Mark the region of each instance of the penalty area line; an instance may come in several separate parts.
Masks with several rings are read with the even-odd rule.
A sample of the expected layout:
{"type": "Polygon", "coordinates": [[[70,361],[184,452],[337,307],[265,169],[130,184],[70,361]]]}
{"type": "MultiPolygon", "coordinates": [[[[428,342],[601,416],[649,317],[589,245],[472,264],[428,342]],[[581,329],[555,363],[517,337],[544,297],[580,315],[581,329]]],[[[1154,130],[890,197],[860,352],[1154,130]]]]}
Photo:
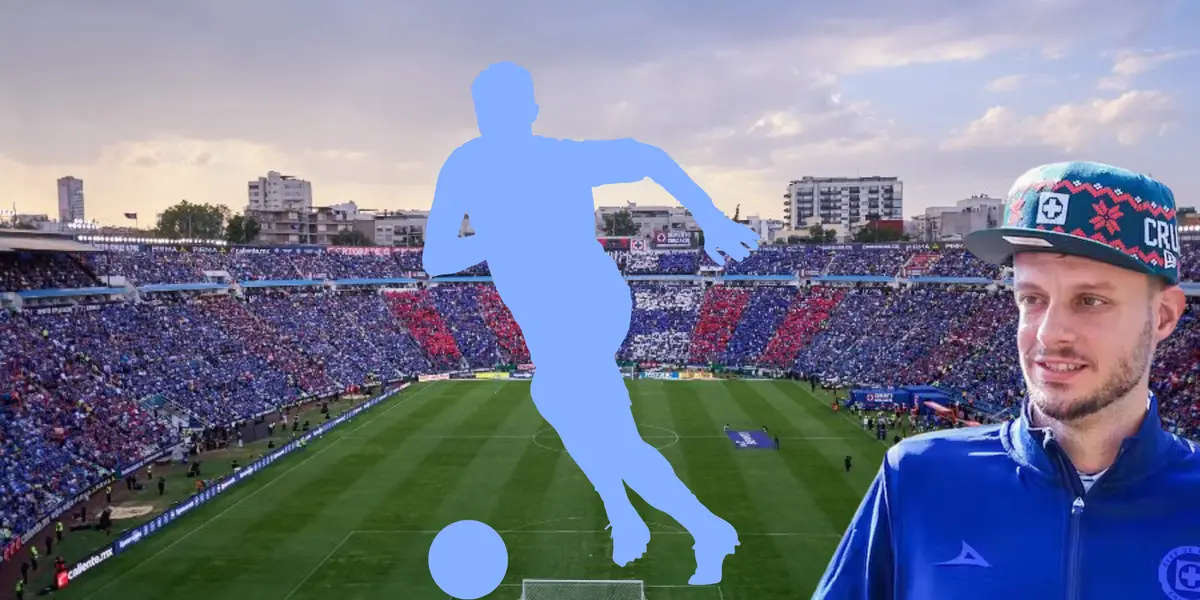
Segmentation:
{"type": "Polygon", "coordinates": [[[295,593],[301,589],[303,585],[329,561],[345,543],[351,539],[355,532],[351,531],[345,535],[345,537],[327,553],[325,557],[302,578],[288,593],[283,600],[287,600],[292,597],[295,593]]]}

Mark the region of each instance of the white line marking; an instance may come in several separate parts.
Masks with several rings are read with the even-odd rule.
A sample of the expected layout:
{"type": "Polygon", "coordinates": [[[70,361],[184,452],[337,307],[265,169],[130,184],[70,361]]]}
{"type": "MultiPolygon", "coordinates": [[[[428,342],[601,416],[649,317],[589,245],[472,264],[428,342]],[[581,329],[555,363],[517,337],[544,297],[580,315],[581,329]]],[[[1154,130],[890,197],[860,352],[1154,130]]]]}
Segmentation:
{"type": "MultiPolygon", "coordinates": [[[[841,538],[841,534],[825,533],[779,532],[739,532],[738,536],[771,537],[826,538],[841,538]]],[[[497,530],[501,534],[588,534],[609,533],[606,529],[591,530],[575,529],[543,530],[521,529],[511,529],[507,530],[497,530]]],[[[436,535],[442,530],[390,529],[373,529],[371,530],[355,530],[351,533],[366,535],[436,535]]],[[[652,531],[650,535],[692,535],[685,531],[652,531]]]]}
{"type": "MultiPolygon", "coordinates": [[[[121,573],[91,594],[85,598],[90,598],[99,594],[131,573],[154,560],[208,525],[212,523],[269,487],[296,469],[335,445],[339,441],[346,439],[349,435],[344,435],[337,438],[317,451],[304,457],[298,462],[292,466],[211,518],[189,531],[148,558],[137,563],[127,570],[121,573]]],[[[403,403],[416,397],[433,386],[427,386],[398,400],[390,407],[367,418],[357,427],[347,433],[353,433],[358,431],[368,424],[375,421],[403,403]]]]}
{"type": "Polygon", "coordinates": [[[355,532],[351,530],[310,572],[298,583],[292,588],[284,598],[286,600],[290,598],[323,566],[327,563],[329,559],[333,557],[340,548],[352,537],[355,532]]]}
{"type": "Polygon", "coordinates": [[[534,526],[557,522],[579,520],[585,517],[566,517],[564,518],[559,518],[549,519],[531,522],[519,527],[513,529],[512,531],[517,531],[526,529],[534,526]]]}

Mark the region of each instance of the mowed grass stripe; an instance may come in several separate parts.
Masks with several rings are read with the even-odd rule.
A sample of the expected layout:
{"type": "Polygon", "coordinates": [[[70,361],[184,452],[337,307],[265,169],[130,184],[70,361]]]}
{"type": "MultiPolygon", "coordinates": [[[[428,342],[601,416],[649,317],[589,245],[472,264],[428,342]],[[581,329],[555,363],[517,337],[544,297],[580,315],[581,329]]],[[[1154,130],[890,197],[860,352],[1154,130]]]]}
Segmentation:
{"type": "MultiPolygon", "coordinates": [[[[529,519],[517,527],[535,530],[590,530],[603,529],[607,524],[601,501],[593,486],[573,459],[564,451],[553,451],[538,447],[530,450],[527,462],[540,468],[550,464],[549,479],[540,491],[529,496],[530,507],[537,511],[528,514],[529,519]],[[554,458],[539,458],[542,453],[554,458]]],[[[561,579],[582,578],[581,568],[593,561],[600,561],[611,553],[611,547],[578,535],[526,534],[517,548],[510,545],[510,555],[516,558],[504,581],[517,584],[523,579],[561,579]]],[[[505,490],[508,497],[521,497],[520,488],[505,490]]],[[[549,439],[557,443],[557,435],[551,432],[549,439]]],[[[547,446],[561,448],[561,444],[546,443],[547,446]]],[[[533,481],[538,485],[542,485],[540,477],[533,481]]],[[[505,541],[514,540],[514,536],[508,536],[505,541]]]]}
{"type": "MultiPolygon", "coordinates": [[[[727,438],[719,450],[711,440],[687,439],[687,453],[706,466],[707,476],[692,489],[708,508],[740,530],[761,532],[776,531],[775,514],[761,511],[758,498],[771,489],[763,487],[764,479],[746,473],[747,464],[739,452],[727,438]]],[[[699,432],[722,431],[725,423],[744,422],[747,418],[725,390],[722,382],[672,382],[668,388],[675,414],[687,414],[690,418],[686,429],[699,432]]],[[[726,559],[724,572],[727,578],[740,582],[759,579],[780,583],[776,593],[785,590],[790,579],[788,545],[780,543],[781,538],[757,538],[741,537],[736,553],[726,559]]]]}
{"type": "MultiPolygon", "coordinates": [[[[524,393],[531,413],[529,419],[538,437],[538,445],[530,437],[512,475],[497,495],[488,523],[501,530],[583,529],[591,526],[595,499],[589,500],[585,495],[592,487],[566,452],[552,450],[562,447],[556,434],[538,413],[530,397],[530,383],[514,382],[509,384],[524,393]]],[[[505,579],[507,583],[520,583],[521,579],[544,577],[560,568],[563,564],[582,563],[588,560],[587,549],[578,543],[582,540],[572,540],[558,552],[543,552],[545,546],[521,547],[520,551],[510,551],[510,566],[505,579]]],[[[521,534],[527,537],[541,534],[521,534]]],[[[514,538],[507,536],[506,541],[514,538]]]]}
{"type": "MultiPolygon", "coordinates": [[[[517,598],[522,578],[644,579],[648,585],[684,585],[694,568],[692,541],[670,518],[648,507],[631,491],[631,498],[654,532],[648,554],[625,570],[613,565],[607,521],[597,493],[568,455],[534,446],[532,433],[547,427],[528,398],[529,382],[438,382],[408,390],[414,400],[394,405],[389,401],[277,464],[182,520],[182,530],[175,525],[89,573],[58,596],[68,599],[113,579],[108,568],[140,554],[144,559],[171,545],[146,568],[118,580],[105,596],[119,599],[241,597],[286,598],[446,598],[428,575],[427,553],[436,531],[454,519],[479,518],[502,532],[511,556],[505,587],[492,598],[517,598]],[[173,564],[206,561],[183,585],[173,564]],[[187,537],[188,521],[212,524],[187,537]],[[313,511],[296,504],[314,500],[324,505],[313,511]],[[314,485],[324,493],[322,499],[306,498],[314,485]]],[[[727,561],[721,588],[648,588],[654,600],[748,600],[766,597],[805,597],[831,555],[838,537],[800,523],[831,519],[818,499],[801,500],[788,486],[800,485],[805,493],[829,487],[830,469],[784,464],[784,460],[825,461],[854,497],[846,503],[856,506],[885,448],[859,427],[828,409],[829,400],[789,382],[697,382],[625,381],[634,397],[634,415],[652,446],[672,442],[667,432],[645,426],[654,425],[675,431],[683,438],[664,453],[680,477],[705,505],[743,531],[742,546],[727,561]],[[776,417],[784,423],[766,422],[784,438],[784,452],[737,450],[722,433],[721,424],[752,425],[776,417]],[[855,471],[848,476],[841,471],[840,456],[856,446],[868,460],[855,459],[855,471]],[[814,456],[792,457],[794,430],[801,433],[814,456]],[[784,530],[767,520],[782,512],[797,529],[784,530]]],[[[538,438],[550,447],[562,447],[550,430],[538,438]]],[[[844,522],[825,526],[839,534],[844,522]]]]}
{"type": "MultiPolygon", "coordinates": [[[[634,383],[631,389],[634,416],[640,432],[646,442],[653,447],[667,446],[659,451],[671,464],[675,474],[686,484],[690,478],[687,463],[687,454],[672,437],[668,437],[671,432],[678,433],[679,426],[675,423],[671,404],[661,386],[641,385],[634,383]]],[[[673,530],[684,529],[674,519],[650,505],[635,492],[630,489],[628,493],[634,506],[646,521],[650,523],[652,532],[667,528],[673,530]]]]}
{"type": "Polygon", "coordinates": [[[464,424],[492,398],[492,391],[478,387],[473,390],[453,382],[439,382],[456,400],[448,411],[434,418],[412,421],[415,428],[409,436],[385,444],[392,450],[391,458],[377,475],[376,484],[380,490],[378,500],[370,506],[355,507],[364,514],[364,527],[372,529],[425,529],[427,524],[414,508],[414,501],[429,494],[422,486],[422,470],[430,468],[426,461],[438,461],[437,453],[445,450],[446,439],[442,434],[464,424]],[[428,435],[435,430],[439,435],[428,435]]]}
{"type": "MultiPolygon", "coordinates": [[[[474,437],[462,438],[447,437],[431,438],[434,447],[416,466],[405,480],[389,479],[381,483],[388,489],[388,497],[400,509],[401,519],[387,518],[372,518],[373,528],[434,530],[446,525],[436,516],[441,506],[457,486],[466,469],[477,457],[482,447],[490,441],[489,437],[519,406],[519,399],[499,394],[498,389],[490,385],[480,385],[467,382],[455,384],[464,398],[461,414],[452,421],[429,424],[421,429],[420,434],[432,436],[436,433],[452,436],[467,431],[475,431],[474,437]]],[[[408,461],[408,457],[396,456],[397,461],[408,461]]]]}
{"type": "MultiPolygon", "coordinates": [[[[530,451],[555,455],[553,467],[538,500],[531,502],[540,512],[530,515],[518,528],[540,531],[509,536],[521,556],[505,578],[507,582],[514,585],[527,578],[585,579],[601,575],[605,578],[611,576],[612,565],[605,562],[612,556],[608,532],[592,535],[542,533],[557,530],[602,531],[608,524],[601,501],[591,482],[563,447],[557,433],[550,429],[539,436],[540,444],[559,451],[539,447],[530,451]]],[[[582,394],[579,399],[567,401],[587,401],[582,394]]],[[[635,391],[626,387],[632,397],[635,391]]],[[[601,431],[602,436],[609,433],[601,431]]]]}
{"type": "Polygon", "coordinates": [[[304,571],[320,563],[331,548],[362,521],[361,504],[338,502],[343,494],[362,480],[370,491],[372,481],[367,474],[390,457],[396,448],[396,443],[418,429],[422,421],[465,418],[467,414],[459,408],[467,399],[448,389],[436,388],[429,393],[433,397],[405,417],[391,414],[377,422],[361,428],[340,447],[322,457],[313,469],[300,471],[287,485],[261,499],[251,511],[240,510],[210,529],[195,548],[189,548],[188,554],[198,553],[190,562],[194,567],[174,579],[198,599],[212,595],[272,594],[281,583],[298,581],[304,571]],[[207,572],[225,574],[223,582],[198,580],[194,573],[202,579],[207,572]]]}
{"type": "MultiPolygon", "coordinates": [[[[833,464],[819,449],[821,443],[801,438],[783,441],[778,452],[762,454],[762,462],[772,463],[769,470],[778,480],[775,485],[769,486],[762,501],[776,514],[778,531],[807,531],[826,534],[827,538],[788,538],[777,540],[778,544],[790,547],[794,556],[812,555],[815,548],[835,550],[841,532],[840,523],[848,510],[852,514],[858,502],[854,497],[860,495],[838,470],[842,466],[833,464]]],[[[796,404],[779,411],[762,397],[768,388],[759,382],[729,382],[726,387],[744,409],[757,422],[767,423],[769,428],[787,431],[795,420],[784,414],[797,411],[796,404]]],[[[791,561],[790,568],[797,585],[818,580],[826,567],[819,561],[791,561]]]]}
{"type": "MultiPolygon", "coordinates": [[[[508,526],[493,519],[493,513],[504,491],[520,466],[521,459],[533,447],[532,437],[540,426],[538,415],[528,397],[528,386],[501,383],[496,396],[492,401],[499,407],[506,405],[512,407],[505,418],[491,425],[498,437],[483,440],[474,459],[463,471],[454,489],[447,493],[437,512],[435,529],[455,521],[467,519],[485,522],[500,530],[508,526]]],[[[494,416],[498,420],[501,414],[491,413],[471,423],[477,427],[494,416]]]]}
{"type": "MultiPolygon", "coordinates": [[[[710,510],[715,509],[702,492],[706,485],[707,474],[704,467],[714,446],[713,439],[704,437],[707,420],[693,418],[696,407],[683,408],[674,403],[668,382],[656,381],[652,382],[630,382],[641,402],[636,402],[640,424],[655,425],[670,431],[649,427],[639,427],[643,435],[656,437],[645,440],[654,447],[670,445],[660,452],[669,462],[675,476],[710,510]],[[666,436],[672,432],[680,436],[679,440],[666,436]],[[693,453],[694,447],[704,450],[693,453]],[[682,445],[685,438],[688,442],[687,446],[682,445]]],[[[651,541],[647,555],[623,571],[620,577],[639,578],[653,584],[685,585],[695,569],[692,535],[672,516],[648,505],[635,495],[639,512],[649,525],[651,532],[651,541]]],[[[673,598],[689,598],[693,596],[683,596],[659,590],[654,597],[673,598]]],[[[709,598],[708,594],[696,597],[709,598]]]]}
{"type": "MultiPolygon", "coordinates": [[[[280,497],[269,508],[256,515],[240,514],[214,528],[213,535],[222,534],[221,544],[208,553],[192,560],[193,567],[177,579],[183,585],[203,591],[203,581],[193,581],[211,570],[206,562],[236,560],[238,576],[229,577],[211,593],[269,594],[296,569],[314,566],[326,556],[327,550],[339,542],[347,531],[360,527],[363,512],[345,510],[346,506],[365,506],[377,485],[377,478],[369,476],[376,467],[390,458],[395,449],[394,440],[403,438],[415,428],[410,420],[389,420],[366,437],[350,439],[321,470],[317,477],[303,477],[303,486],[295,493],[280,497]],[[272,552],[246,553],[246,549],[256,547],[280,549],[272,552]],[[270,581],[254,574],[278,573],[277,581],[270,581]]],[[[434,390],[435,398],[421,407],[416,413],[440,415],[450,412],[462,399],[443,390],[434,390]]]]}
{"type": "MultiPolygon", "coordinates": [[[[791,475],[779,482],[786,487],[771,491],[786,497],[789,510],[782,513],[787,516],[778,524],[781,531],[793,531],[803,527],[807,531],[827,533],[833,535],[840,533],[835,526],[845,509],[845,499],[857,493],[851,484],[843,478],[841,461],[834,462],[820,450],[822,445],[829,445],[824,440],[815,442],[802,436],[795,439],[781,440],[776,463],[791,475]]],[[[785,434],[799,422],[816,422],[812,415],[797,405],[783,406],[767,401],[764,396],[773,391],[757,382],[729,382],[724,388],[734,396],[754,421],[766,423],[772,432],[785,434]],[[797,413],[804,414],[808,418],[796,418],[797,413]]]]}
{"type": "MultiPolygon", "coordinates": [[[[393,427],[362,441],[365,456],[369,456],[369,469],[356,477],[319,518],[326,532],[321,540],[295,539],[295,543],[309,543],[323,549],[334,548],[349,542],[346,538],[350,531],[378,526],[372,518],[372,509],[381,505],[404,501],[391,492],[411,475],[413,468],[408,465],[418,465],[437,450],[437,444],[419,434],[427,428],[447,427],[456,422],[462,424],[473,422],[482,408],[497,399],[488,397],[492,393],[478,388],[465,395],[447,387],[447,395],[441,400],[442,410],[428,415],[423,419],[412,419],[402,424],[405,428],[402,434],[393,427]]],[[[316,563],[306,562],[302,564],[312,565],[306,579],[301,580],[292,597],[311,596],[314,589],[327,591],[342,584],[325,581],[331,569],[360,570],[358,565],[348,560],[339,552],[324,555],[316,563]]],[[[286,569],[288,564],[297,565],[297,560],[279,566],[286,569]]],[[[378,562],[373,556],[371,561],[378,562]]]]}
{"type": "MultiPolygon", "coordinates": [[[[679,562],[679,553],[668,551],[664,554],[664,543],[658,543],[662,538],[653,536],[653,532],[666,530],[677,531],[682,529],[673,519],[651,506],[629,485],[625,483],[625,495],[651,530],[651,541],[644,556],[623,568],[612,562],[612,532],[604,530],[609,521],[602,502],[597,502],[598,527],[579,527],[602,533],[577,533],[578,542],[589,554],[577,564],[559,564],[560,572],[570,573],[569,578],[590,579],[647,579],[660,581],[669,576],[663,569],[679,562]],[[656,555],[668,557],[666,562],[653,560],[656,555]]],[[[662,428],[674,430],[675,425],[670,420],[670,412],[658,387],[641,385],[622,378],[621,384],[629,391],[631,405],[627,408],[619,406],[616,410],[630,410],[641,435],[660,436],[668,434],[662,428]]],[[[568,540],[556,540],[552,534],[542,536],[541,543],[563,546],[568,540]]],[[[656,437],[648,441],[652,445],[665,445],[670,439],[656,437]]],[[[618,432],[598,432],[616,441],[618,432]]],[[[675,547],[691,544],[681,539],[675,542],[675,547]]],[[[589,483],[592,497],[599,498],[589,483]]],[[[642,465],[630,465],[635,468],[642,465]]]]}
{"type": "MultiPolygon", "coordinates": [[[[831,541],[831,526],[815,509],[807,488],[810,483],[794,478],[786,465],[787,457],[780,451],[761,449],[736,449],[730,441],[728,452],[735,457],[739,475],[751,493],[747,498],[748,508],[753,507],[761,516],[762,528],[749,531],[802,533],[806,536],[770,536],[765,539],[743,538],[743,546],[760,545],[773,551],[775,572],[766,576],[758,565],[742,563],[735,573],[737,585],[733,587],[749,597],[773,597],[787,590],[792,592],[805,581],[806,573],[803,560],[795,560],[800,556],[810,556],[831,541]]],[[[745,394],[753,394],[743,382],[694,382],[690,384],[702,390],[703,403],[711,413],[727,417],[723,420],[734,428],[767,424],[768,428],[788,427],[780,416],[757,411],[746,403],[745,394]]],[[[752,386],[759,382],[748,382],[752,386]]],[[[785,429],[781,433],[791,433],[785,429]]]]}
{"type": "MultiPolygon", "coordinates": [[[[813,392],[805,385],[794,382],[765,382],[759,388],[761,397],[776,407],[790,407],[798,413],[803,413],[807,422],[820,425],[833,438],[814,447],[835,469],[848,484],[846,491],[848,500],[856,506],[869,486],[887,448],[876,440],[873,434],[863,430],[842,414],[834,412],[830,407],[831,398],[821,392],[813,392]],[[851,455],[854,468],[847,474],[844,468],[844,458],[851,455]]],[[[835,524],[843,528],[848,518],[835,520],[835,524]]]]}
{"type": "MultiPolygon", "coordinates": [[[[403,480],[384,479],[380,484],[393,508],[377,507],[364,529],[399,529],[438,530],[458,518],[446,519],[440,515],[447,502],[458,503],[459,508],[476,512],[492,500],[479,494],[462,495],[472,483],[466,480],[472,464],[479,459],[485,446],[501,442],[489,438],[523,405],[521,395],[502,393],[506,386],[468,382],[454,382],[470,403],[464,408],[462,418],[450,423],[432,423],[420,432],[425,435],[441,432],[453,435],[469,435],[473,437],[430,439],[433,447],[403,480]],[[394,526],[397,519],[410,525],[394,526]]],[[[410,539],[403,551],[391,553],[392,568],[386,577],[376,583],[382,589],[402,590],[415,584],[433,584],[428,568],[427,553],[433,535],[421,540],[410,539]]],[[[354,568],[352,558],[336,556],[311,576],[294,598],[324,598],[339,592],[344,571],[354,568]]],[[[350,540],[348,553],[360,547],[360,540],[350,540]]],[[[397,456],[395,461],[412,460],[407,457],[397,456]]]]}
{"type": "Polygon", "coordinates": [[[351,422],[310,443],[308,451],[291,453],[264,471],[176,521],[170,526],[143,541],[94,570],[58,595],[64,598],[161,598],[161,572],[171,567],[186,564],[191,556],[212,552],[223,536],[220,525],[227,519],[234,519],[244,511],[254,513],[270,511],[275,494],[286,494],[310,477],[315,477],[324,471],[323,461],[339,452],[338,443],[344,444],[356,433],[378,422],[390,420],[436,398],[435,390],[428,385],[418,384],[377,405],[351,422]],[[154,571],[142,570],[148,564],[158,568],[154,571]],[[132,576],[135,571],[141,576],[132,576]]]}
{"type": "MultiPolygon", "coordinates": [[[[325,595],[357,597],[373,597],[382,593],[384,597],[439,597],[426,569],[423,581],[400,587],[388,596],[389,578],[398,568],[408,574],[414,560],[423,565],[433,534],[418,537],[404,536],[408,540],[402,551],[394,552],[348,531],[340,547],[321,564],[310,572],[294,594],[292,599],[325,595]],[[429,594],[413,594],[421,585],[429,594]],[[319,572],[324,580],[317,578],[319,572]]],[[[423,491],[409,479],[440,446],[436,438],[422,434],[429,429],[443,431],[457,421],[460,427],[476,420],[465,416],[474,412],[459,412],[448,418],[429,419],[416,423],[414,433],[393,446],[390,459],[380,466],[374,480],[377,492],[373,503],[347,509],[361,516],[359,529],[372,528],[388,529],[420,526],[415,523],[421,519],[411,513],[409,505],[413,497],[422,495],[423,491]]],[[[490,396],[493,392],[480,387],[466,388],[459,384],[445,386],[453,396],[464,397],[467,391],[490,396]]],[[[491,397],[479,396],[486,401],[496,400],[491,397]]]]}

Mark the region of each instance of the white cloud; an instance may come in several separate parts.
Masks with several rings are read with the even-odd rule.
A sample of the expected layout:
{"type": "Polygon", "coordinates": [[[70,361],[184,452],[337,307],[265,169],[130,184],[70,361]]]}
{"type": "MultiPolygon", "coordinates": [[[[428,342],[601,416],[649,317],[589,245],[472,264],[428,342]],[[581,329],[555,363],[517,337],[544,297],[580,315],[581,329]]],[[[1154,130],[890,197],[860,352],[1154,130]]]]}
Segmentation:
{"type": "Polygon", "coordinates": [[[1097,87],[1102,90],[1111,90],[1121,91],[1129,89],[1132,79],[1138,75],[1158,68],[1168,62],[1193,56],[1200,54],[1200,50],[1181,50],[1159,51],[1137,50],[1123,50],[1115,53],[1113,57],[1113,66],[1109,75],[1102,78],[1097,82],[1097,87]]]}
{"type": "Polygon", "coordinates": [[[986,90],[994,92],[1005,92],[1015,90],[1027,79],[1027,75],[1016,74],[999,77],[992,80],[986,85],[986,90]]]}
{"type": "MultiPolygon", "coordinates": [[[[382,208],[427,206],[437,169],[452,149],[476,134],[468,86],[472,77],[492,60],[516,60],[533,71],[542,108],[538,132],[572,138],[636,137],[665,148],[705,185],[722,208],[777,215],[780,190],[787,180],[806,173],[889,171],[910,181],[910,189],[935,188],[947,179],[937,160],[962,161],[961,173],[990,167],[982,154],[939,156],[924,118],[899,119],[885,86],[857,85],[878,71],[955,61],[990,69],[1008,54],[1029,57],[1050,44],[1058,55],[1098,41],[1129,39],[1175,0],[916,0],[904,3],[856,0],[824,5],[783,0],[716,1],[622,0],[599,4],[530,0],[478,4],[473,11],[434,1],[329,3],[312,0],[205,0],[185,4],[133,0],[115,5],[23,3],[0,23],[0,155],[0,198],[53,208],[53,179],[67,171],[86,172],[90,214],[145,211],[182,196],[241,205],[247,180],[273,168],[311,179],[319,203],[354,199],[382,208]],[[72,30],[74,45],[45,44],[44,39],[64,30],[72,30]],[[860,75],[852,88],[841,83],[860,75]]],[[[891,81],[935,93],[943,83],[912,70],[891,81]]],[[[612,193],[638,195],[648,186],[630,186],[612,193]]],[[[1141,131],[1124,125],[1123,140],[1141,131]]],[[[1030,117],[1008,116],[1019,128],[1030,117]]],[[[1007,64],[997,75],[1026,68],[1007,64]]]]}
{"type": "Polygon", "coordinates": [[[1012,74],[1003,76],[990,80],[985,86],[986,90],[995,93],[1004,93],[1022,90],[1037,90],[1037,95],[1044,95],[1047,87],[1059,84],[1059,79],[1043,73],[1037,74],[1012,74]]]}
{"type": "Polygon", "coordinates": [[[963,129],[952,131],[950,137],[942,142],[941,147],[946,150],[964,150],[989,147],[1044,146],[1060,149],[1067,152],[1076,152],[1092,144],[1115,141],[1124,146],[1132,145],[1149,135],[1160,135],[1177,120],[1176,108],[1170,96],[1158,91],[1129,91],[1116,98],[1106,99],[1095,99],[1085,103],[1059,105],[1040,115],[1022,115],[1007,107],[997,106],[988,109],[982,117],[971,122],[963,129]]]}

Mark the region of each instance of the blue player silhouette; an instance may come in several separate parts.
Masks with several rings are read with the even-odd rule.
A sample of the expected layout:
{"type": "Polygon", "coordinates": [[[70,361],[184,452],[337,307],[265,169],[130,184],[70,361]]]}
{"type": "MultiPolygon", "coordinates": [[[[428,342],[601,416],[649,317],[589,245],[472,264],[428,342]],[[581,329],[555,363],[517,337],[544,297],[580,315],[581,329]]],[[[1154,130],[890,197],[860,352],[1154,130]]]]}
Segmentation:
{"type": "Polygon", "coordinates": [[[720,582],[723,561],[740,544],[734,527],[707,509],[677,476],[667,459],[641,438],[632,415],[631,399],[614,357],[630,329],[632,295],[619,270],[595,238],[593,187],[652,179],[688,208],[705,233],[705,251],[720,265],[725,263],[717,250],[738,261],[757,248],[758,235],[718,211],[708,196],[663,150],[632,140],[577,141],[536,136],[531,131],[539,110],[530,73],[514,63],[492,64],[474,80],[472,91],[480,135],[452,151],[439,173],[423,252],[424,270],[431,276],[456,273],[486,260],[498,293],[523,332],[536,370],[531,386],[532,399],[542,416],[558,433],[566,449],[600,495],[612,532],[614,562],[622,567],[645,554],[651,532],[628,499],[625,483],[655,508],[669,514],[693,536],[697,570],[688,583],[702,585],[720,582]],[[458,237],[464,214],[468,215],[474,236],[458,237]]]}

